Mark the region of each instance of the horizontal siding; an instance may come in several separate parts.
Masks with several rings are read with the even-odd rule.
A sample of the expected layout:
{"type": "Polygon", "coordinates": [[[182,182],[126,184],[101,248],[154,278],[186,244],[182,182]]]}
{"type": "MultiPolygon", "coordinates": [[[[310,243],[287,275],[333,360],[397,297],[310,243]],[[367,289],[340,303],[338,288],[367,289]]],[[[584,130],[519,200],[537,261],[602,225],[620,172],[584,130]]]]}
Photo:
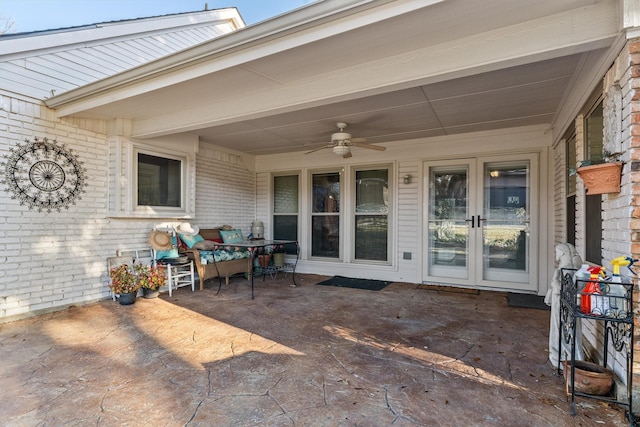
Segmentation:
{"type": "Polygon", "coordinates": [[[7,88],[21,94],[41,99],[51,96],[54,89],[56,96],[63,92],[116,74],[218,37],[231,30],[231,26],[222,20],[214,22],[159,34],[139,34],[128,38],[108,39],[98,43],[88,43],[82,47],[67,48],[29,56],[3,61],[0,55],[0,80],[7,82],[7,88]]]}

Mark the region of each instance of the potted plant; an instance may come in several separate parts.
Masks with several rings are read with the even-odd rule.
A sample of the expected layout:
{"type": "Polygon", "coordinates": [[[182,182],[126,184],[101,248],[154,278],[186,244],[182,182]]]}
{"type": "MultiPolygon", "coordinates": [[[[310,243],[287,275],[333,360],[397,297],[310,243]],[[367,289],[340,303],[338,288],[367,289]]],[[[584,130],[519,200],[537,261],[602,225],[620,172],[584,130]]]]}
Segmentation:
{"type": "Polygon", "coordinates": [[[140,286],[137,273],[134,265],[122,264],[121,265],[110,268],[109,274],[111,279],[109,286],[114,294],[118,295],[118,300],[121,305],[128,305],[134,303],[140,286]]]}
{"type": "Polygon", "coordinates": [[[621,175],[623,163],[619,159],[620,153],[610,153],[605,151],[602,159],[589,159],[582,161],[576,171],[582,180],[587,190],[587,195],[602,194],[620,192],[621,175]]]}
{"type": "Polygon", "coordinates": [[[258,260],[260,267],[265,268],[269,266],[271,259],[271,255],[272,257],[271,251],[269,248],[265,248],[264,252],[259,254],[258,255],[258,260]]]}
{"type": "Polygon", "coordinates": [[[285,263],[285,249],[284,245],[277,245],[273,247],[272,257],[273,261],[273,265],[277,267],[283,267],[285,263]]]}
{"type": "Polygon", "coordinates": [[[138,276],[138,282],[143,291],[143,296],[146,298],[156,298],[159,294],[159,288],[166,284],[166,269],[159,266],[152,266],[141,264],[133,266],[138,276]]]}

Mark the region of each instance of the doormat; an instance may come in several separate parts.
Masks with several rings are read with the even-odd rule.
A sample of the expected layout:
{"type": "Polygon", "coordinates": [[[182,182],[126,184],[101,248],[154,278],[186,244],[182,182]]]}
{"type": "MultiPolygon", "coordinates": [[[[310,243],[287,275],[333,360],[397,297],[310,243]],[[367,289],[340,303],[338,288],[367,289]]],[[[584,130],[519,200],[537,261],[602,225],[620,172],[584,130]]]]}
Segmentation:
{"type": "Polygon", "coordinates": [[[479,293],[478,289],[457,287],[453,286],[448,286],[429,284],[419,284],[416,289],[430,290],[446,292],[459,293],[478,295],[479,293]]]}
{"type": "Polygon", "coordinates": [[[551,310],[550,306],[546,305],[544,302],[544,297],[536,295],[528,294],[512,293],[508,293],[507,300],[509,306],[514,307],[529,308],[545,310],[551,310]]]}
{"type": "Polygon", "coordinates": [[[332,286],[343,287],[376,291],[380,291],[392,282],[383,281],[366,279],[357,279],[349,278],[341,276],[333,276],[333,277],[324,281],[317,283],[317,285],[332,286]]]}

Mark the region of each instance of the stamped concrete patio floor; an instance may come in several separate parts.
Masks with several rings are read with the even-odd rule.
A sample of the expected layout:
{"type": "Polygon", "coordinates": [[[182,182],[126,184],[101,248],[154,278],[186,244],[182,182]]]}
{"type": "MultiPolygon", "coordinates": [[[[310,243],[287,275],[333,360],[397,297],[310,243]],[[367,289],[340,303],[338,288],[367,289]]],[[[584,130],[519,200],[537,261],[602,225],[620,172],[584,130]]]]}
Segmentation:
{"type": "Polygon", "coordinates": [[[237,277],[216,296],[217,282],[208,282],[204,292],[181,288],[170,298],[165,294],[156,299],[138,299],[134,305],[124,307],[111,300],[0,325],[1,385],[0,413],[3,425],[16,426],[433,426],[626,426],[624,410],[593,400],[577,400],[576,416],[572,418],[563,383],[547,360],[549,311],[508,307],[505,293],[489,292],[470,294],[418,289],[415,284],[393,283],[380,292],[314,285],[327,277],[297,274],[298,287],[290,287],[291,277],[257,279],[254,301],[245,280],[237,277]]]}

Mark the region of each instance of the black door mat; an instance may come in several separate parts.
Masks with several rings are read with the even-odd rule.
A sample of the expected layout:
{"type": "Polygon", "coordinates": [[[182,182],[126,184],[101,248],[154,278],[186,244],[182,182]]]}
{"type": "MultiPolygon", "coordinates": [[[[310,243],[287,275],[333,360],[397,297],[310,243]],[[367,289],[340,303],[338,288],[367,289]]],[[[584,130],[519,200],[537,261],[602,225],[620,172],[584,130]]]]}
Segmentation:
{"type": "Polygon", "coordinates": [[[533,309],[550,310],[550,306],[546,305],[544,302],[544,297],[536,295],[528,294],[512,293],[508,293],[507,299],[508,305],[512,307],[533,308],[533,309]]]}
{"type": "Polygon", "coordinates": [[[329,286],[346,287],[350,288],[370,290],[375,291],[380,291],[392,282],[383,281],[366,279],[359,279],[349,278],[341,276],[333,276],[333,277],[324,281],[317,283],[317,285],[329,286]]]}

